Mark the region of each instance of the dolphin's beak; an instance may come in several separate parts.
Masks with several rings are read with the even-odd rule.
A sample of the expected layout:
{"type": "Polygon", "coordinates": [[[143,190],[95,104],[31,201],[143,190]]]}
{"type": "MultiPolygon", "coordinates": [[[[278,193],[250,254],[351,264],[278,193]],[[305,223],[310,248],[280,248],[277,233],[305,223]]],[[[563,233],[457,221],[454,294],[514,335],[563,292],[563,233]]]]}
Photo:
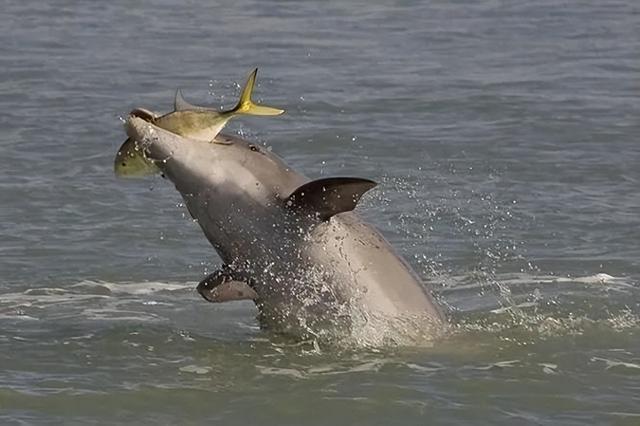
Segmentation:
{"type": "Polygon", "coordinates": [[[129,116],[125,123],[125,129],[128,136],[133,139],[144,152],[146,157],[151,160],[160,161],[165,160],[173,156],[175,150],[179,147],[181,137],[175,134],[160,128],[136,116],[129,116]]]}
{"type": "Polygon", "coordinates": [[[153,126],[149,123],[141,118],[134,115],[130,115],[127,119],[124,125],[127,135],[133,139],[141,141],[147,139],[151,139],[154,133],[153,126]]]}

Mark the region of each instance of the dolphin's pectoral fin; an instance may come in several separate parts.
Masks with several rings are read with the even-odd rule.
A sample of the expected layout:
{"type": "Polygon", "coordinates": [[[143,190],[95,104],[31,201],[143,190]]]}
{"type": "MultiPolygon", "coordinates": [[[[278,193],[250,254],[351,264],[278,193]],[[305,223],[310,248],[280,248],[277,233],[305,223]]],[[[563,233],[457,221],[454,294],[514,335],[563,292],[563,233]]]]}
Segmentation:
{"type": "Polygon", "coordinates": [[[228,268],[224,268],[213,273],[208,276],[198,284],[197,289],[204,299],[210,302],[217,303],[238,300],[256,300],[258,296],[251,286],[251,279],[228,268]]]}
{"type": "Polygon", "coordinates": [[[291,208],[296,209],[300,209],[309,213],[315,214],[322,220],[327,220],[331,217],[336,214],[353,210],[364,193],[377,185],[376,183],[368,179],[347,177],[336,177],[315,180],[304,184],[296,189],[286,200],[286,205],[291,208]]]}

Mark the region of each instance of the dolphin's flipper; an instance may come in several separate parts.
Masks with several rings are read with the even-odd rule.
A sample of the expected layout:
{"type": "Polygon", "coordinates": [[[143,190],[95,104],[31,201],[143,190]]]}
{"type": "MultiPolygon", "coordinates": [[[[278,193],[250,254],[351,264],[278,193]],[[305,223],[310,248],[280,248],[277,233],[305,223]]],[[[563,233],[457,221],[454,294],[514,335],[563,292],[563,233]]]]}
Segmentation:
{"type": "Polygon", "coordinates": [[[177,89],[175,96],[174,103],[174,111],[193,110],[201,110],[205,108],[198,106],[192,104],[185,100],[182,93],[180,89],[177,89]]]}
{"type": "Polygon", "coordinates": [[[294,209],[300,209],[308,213],[317,215],[319,219],[325,221],[336,214],[353,210],[364,193],[377,185],[376,183],[368,179],[347,177],[336,177],[315,180],[304,184],[296,189],[286,200],[286,205],[294,209]]]}
{"type": "Polygon", "coordinates": [[[213,273],[208,276],[198,284],[197,289],[200,294],[209,302],[218,303],[237,300],[255,300],[259,297],[250,285],[251,279],[226,267],[213,273]]]}

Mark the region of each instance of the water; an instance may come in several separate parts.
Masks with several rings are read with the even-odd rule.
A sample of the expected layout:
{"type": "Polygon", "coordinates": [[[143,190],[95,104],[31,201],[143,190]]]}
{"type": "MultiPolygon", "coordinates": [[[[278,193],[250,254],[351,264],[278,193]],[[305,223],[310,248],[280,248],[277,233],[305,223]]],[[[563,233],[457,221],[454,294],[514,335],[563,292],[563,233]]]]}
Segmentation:
{"type": "Polygon", "coordinates": [[[640,424],[640,176],[639,7],[635,1],[449,2],[289,2],[255,1],[174,3],[160,0],[143,5],[126,2],[3,2],[0,60],[1,155],[0,200],[0,423],[5,424],[426,424],[640,424]],[[240,119],[227,130],[265,144],[309,176],[352,175],[373,178],[382,184],[358,208],[409,260],[447,308],[453,325],[451,335],[429,348],[337,349],[289,342],[258,330],[251,304],[208,305],[194,292],[194,283],[220,263],[195,224],[189,220],[176,191],[164,180],[122,181],[112,176],[112,158],[125,137],[120,120],[133,106],[168,111],[177,86],[192,103],[233,105],[245,73],[259,65],[258,99],[287,109],[285,117],[240,119]]]}

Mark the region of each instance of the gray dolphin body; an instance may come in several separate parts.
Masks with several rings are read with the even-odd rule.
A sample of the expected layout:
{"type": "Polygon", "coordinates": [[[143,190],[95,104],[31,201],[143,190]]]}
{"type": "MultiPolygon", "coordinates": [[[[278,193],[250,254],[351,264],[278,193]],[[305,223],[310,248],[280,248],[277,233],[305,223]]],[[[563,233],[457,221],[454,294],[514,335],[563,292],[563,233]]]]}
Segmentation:
{"type": "Polygon", "coordinates": [[[213,142],[186,139],[131,116],[125,126],[129,137],[142,142],[146,157],[154,161],[181,194],[192,217],[197,221],[225,264],[223,268],[207,277],[197,286],[201,296],[212,302],[245,299],[252,299],[258,308],[261,325],[283,333],[306,337],[342,338],[347,335],[364,344],[378,345],[387,343],[412,344],[440,333],[446,322],[442,312],[410,267],[398,256],[379,232],[364,222],[352,211],[362,194],[376,184],[368,180],[355,178],[332,178],[312,181],[293,170],[271,152],[238,138],[221,135],[213,142]]]}

